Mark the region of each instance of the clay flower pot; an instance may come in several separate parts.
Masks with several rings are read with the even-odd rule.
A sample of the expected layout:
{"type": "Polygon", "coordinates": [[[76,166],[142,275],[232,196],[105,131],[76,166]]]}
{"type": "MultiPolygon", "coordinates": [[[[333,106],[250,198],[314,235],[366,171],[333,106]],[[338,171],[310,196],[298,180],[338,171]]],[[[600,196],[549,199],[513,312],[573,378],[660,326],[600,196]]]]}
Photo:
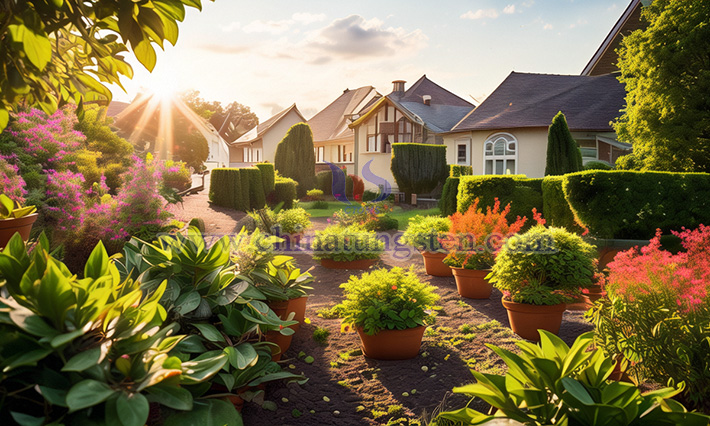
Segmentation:
{"type": "Polygon", "coordinates": [[[445,277],[452,276],[452,272],[450,267],[443,263],[443,259],[448,255],[446,253],[434,252],[422,251],[421,254],[423,258],[426,272],[429,275],[441,277],[445,277]]]}
{"type": "Polygon", "coordinates": [[[376,263],[379,259],[361,259],[350,261],[336,261],[331,259],[327,259],[323,258],[325,259],[321,259],[321,266],[331,269],[349,269],[366,270],[376,263]]]}
{"type": "Polygon", "coordinates": [[[490,272],[490,270],[477,270],[461,268],[456,268],[452,267],[453,275],[454,275],[459,295],[466,298],[475,299],[487,299],[491,296],[492,290],[492,284],[488,282],[485,278],[490,272]]]}
{"type": "Polygon", "coordinates": [[[382,360],[401,360],[414,358],[418,355],[422,340],[426,327],[424,326],[417,326],[419,327],[401,330],[382,330],[374,335],[367,335],[362,328],[358,327],[357,332],[361,339],[364,355],[370,358],[382,360]]]}
{"type": "Polygon", "coordinates": [[[269,307],[283,320],[286,320],[291,312],[295,313],[293,320],[300,322],[289,327],[296,331],[300,328],[301,323],[303,323],[305,317],[305,313],[308,296],[304,296],[297,298],[284,301],[273,301],[268,303],[269,307]]]}
{"type": "Polygon", "coordinates": [[[271,347],[272,353],[272,361],[279,361],[286,350],[290,347],[293,335],[286,336],[282,334],[276,330],[267,331],[265,340],[268,342],[275,343],[279,348],[271,347]]]}
{"type": "Polygon", "coordinates": [[[32,214],[18,218],[0,220],[0,248],[4,248],[13,235],[17,232],[19,232],[22,238],[25,243],[29,238],[33,223],[39,218],[37,213],[32,214]]]}
{"type": "Polygon", "coordinates": [[[566,309],[566,303],[554,305],[537,305],[518,303],[503,299],[502,302],[507,311],[511,328],[516,334],[525,339],[536,342],[540,340],[538,329],[542,329],[550,332],[554,334],[558,333],[561,325],[563,313],[566,309]]]}
{"type": "Polygon", "coordinates": [[[588,306],[590,307],[598,300],[605,296],[606,296],[606,292],[602,290],[601,285],[596,284],[591,286],[586,289],[587,290],[583,295],[583,297],[588,306]]]}

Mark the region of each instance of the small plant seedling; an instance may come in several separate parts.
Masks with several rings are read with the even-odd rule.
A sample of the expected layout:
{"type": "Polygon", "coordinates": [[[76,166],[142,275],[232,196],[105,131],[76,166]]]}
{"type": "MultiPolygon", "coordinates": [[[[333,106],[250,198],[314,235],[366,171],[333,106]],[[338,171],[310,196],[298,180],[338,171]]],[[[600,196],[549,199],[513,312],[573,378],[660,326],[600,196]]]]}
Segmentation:
{"type": "Polygon", "coordinates": [[[421,369],[423,372],[427,372],[429,369],[429,367],[427,366],[422,366],[421,369]]]}
{"type": "Polygon", "coordinates": [[[278,407],[276,403],[272,401],[264,401],[262,405],[262,408],[265,410],[271,411],[275,412],[276,411],[278,407]]]}
{"type": "Polygon", "coordinates": [[[391,416],[398,416],[402,414],[403,410],[402,406],[398,405],[395,404],[388,407],[388,414],[391,416]]]}
{"type": "Polygon", "coordinates": [[[330,367],[333,368],[338,368],[342,365],[339,362],[335,361],[331,361],[330,363],[330,367]]]}
{"type": "Polygon", "coordinates": [[[462,325],[458,327],[458,331],[463,334],[467,334],[472,333],[474,329],[472,325],[468,324],[462,324],[462,325]]]}
{"type": "Polygon", "coordinates": [[[464,309],[468,309],[472,307],[464,301],[462,300],[457,300],[457,302],[458,306],[464,309]]]}
{"type": "Polygon", "coordinates": [[[293,409],[291,413],[293,418],[299,418],[302,414],[302,412],[297,409],[293,409]]]}
{"type": "Polygon", "coordinates": [[[308,356],[303,360],[308,364],[312,364],[314,361],[314,357],[310,356],[308,356]]]}
{"type": "Polygon", "coordinates": [[[417,393],[417,390],[416,389],[412,389],[410,393],[411,394],[413,395],[417,393]]]}
{"type": "Polygon", "coordinates": [[[405,392],[402,393],[403,398],[404,397],[407,397],[411,395],[409,393],[405,391],[405,392]]]}
{"type": "Polygon", "coordinates": [[[298,355],[299,360],[300,359],[305,357],[306,355],[306,353],[302,351],[300,351],[298,355]]]}
{"type": "Polygon", "coordinates": [[[356,412],[360,412],[365,410],[366,408],[364,406],[360,405],[356,407],[356,412]]]}
{"type": "Polygon", "coordinates": [[[340,385],[346,388],[350,388],[351,384],[346,380],[341,380],[337,382],[340,385]]]}
{"type": "Polygon", "coordinates": [[[318,316],[325,319],[336,319],[340,318],[340,309],[338,308],[338,304],[328,308],[322,308],[316,311],[317,315],[318,316]]]}
{"type": "Polygon", "coordinates": [[[313,340],[317,343],[324,346],[327,345],[330,332],[328,329],[321,327],[316,327],[314,331],[313,332],[313,340]]]}
{"type": "Polygon", "coordinates": [[[496,320],[492,320],[478,325],[476,328],[483,331],[488,330],[495,328],[500,328],[502,327],[500,322],[496,320]]]}

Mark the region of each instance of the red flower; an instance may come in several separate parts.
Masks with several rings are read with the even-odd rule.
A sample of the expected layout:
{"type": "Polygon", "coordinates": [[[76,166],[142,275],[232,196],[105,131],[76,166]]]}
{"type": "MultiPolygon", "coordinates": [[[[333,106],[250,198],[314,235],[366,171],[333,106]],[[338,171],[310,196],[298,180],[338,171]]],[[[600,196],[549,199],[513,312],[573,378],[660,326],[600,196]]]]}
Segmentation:
{"type": "Polygon", "coordinates": [[[391,290],[397,290],[397,286],[395,285],[394,284],[391,288],[393,289],[391,290]]]}
{"type": "Polygon", "coordinates": [[[279,330],[283,330],[284,328],[284,326],[283,325],[279,325],[279,330]]]}

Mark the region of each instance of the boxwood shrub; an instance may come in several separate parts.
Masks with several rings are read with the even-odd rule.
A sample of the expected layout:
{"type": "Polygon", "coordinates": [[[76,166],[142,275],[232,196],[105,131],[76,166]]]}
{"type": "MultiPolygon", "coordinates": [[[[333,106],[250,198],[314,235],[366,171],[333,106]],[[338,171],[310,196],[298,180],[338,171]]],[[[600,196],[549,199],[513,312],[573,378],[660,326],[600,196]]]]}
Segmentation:
{"type": "Polygon", "coordinates": [[[250,208],[250,210],[259,209],[264,207],[266,203],[266,199],[264,189],[261,171],[255,167],[242,168],[242,175],[246,174],[248,177],[248,193],[250,208]]]}
{"type": "Polygon", "coordinates": [[[458,189],[460,178],[458,177],[449,177],[444,184],[438,206],[442,215],[449,216],[457,211],[457,203],[458,189]]]}
{"type": "Polygon", "coordinates": [[[242,190],[241,185],[241,178],[239,169],[233,168],[216,168],[211,173],[211,177],[209,195],[209,200],[214,204],[219,206],[241,210],[242,206],[240,200],[242,190]]]}
{"type": "Polygon", "coordinates": [[[282,208],[287,209],[293,208],[293,202],[297,196],[297,183],[295,180],[287,178],[280,177],[275,180],[275,188],[270,197],[270,203],[273,205],[277,205],[282,202],[282,208]]]}
{"type": "Polygon", "coordinates": [[[454,164],[450,164],[452,165],[449,165],[450,170],[449,175],[451,177],[456,177],[472,175],[472,166],[454,164]]]}
{"type": "Polygon", "coordinates": [[[572,232],[583,232],[583,228],[577,224],[573,213],[565,197],[563,189],[564,176],[548,176],[542,181],[543,209],[548,225],[564,228],[572,232]]]}
{"type": "MultiPolygon", "coordinates": [[[[320,172],[316,176],[316,188],[321,190],[326,195],[333,195],[332,183],[333,179],[332,170],[325,170],[320,172]]],[[[349,174],[346,178],[346,196],[352,199],[353,191],[353,180],[349,174]]]]}
{"type": "Polygon", "coordinates": [[[261,174],[263,185],[263,190],[265,195],[269,194],[274,190],[275,178],[275,169],[272,163],[265,162],[263,163],[259,163],[255,165],[261,172],[261,174]]]}
{"type": "Polygon", "coordinates": [[[245,211],[249,211],[253,209],[250,202],[249,189],[250,184],[249,181],[250,177],[249,173],[245,171],[247,168],[239,168],[240,176],[240,186],[241,190],[239,193],[238,203],[240,207],[242,207],[237,210],[245,211]]]}
{"type": "Polygon", "coordinates": [[[514,220],[517,216],[528,217],[528,223],[532,225],[532,209],[536,208],[538,212],[543,212],[542,187],[542,179],[526,179],[524,175],[485,175],[481,176],[464,176],[459,178],[460,182],[458,186],[457,203],[457,211],[464,212],[472,205],[476,198],[480,199],[479,208],[493,207],[497,197],[503,206],[511,202],[511,208],[508,220],[514,220]]]}

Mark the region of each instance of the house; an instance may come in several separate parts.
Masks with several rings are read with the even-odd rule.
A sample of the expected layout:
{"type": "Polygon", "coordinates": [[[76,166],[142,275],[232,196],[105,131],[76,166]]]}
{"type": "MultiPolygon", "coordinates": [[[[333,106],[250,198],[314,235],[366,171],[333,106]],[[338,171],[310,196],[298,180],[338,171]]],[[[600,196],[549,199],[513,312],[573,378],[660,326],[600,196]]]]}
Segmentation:
{"type": "MultiPolygon", "coordinates": [[[[348,126],[354,131],[354,168],[357,174],[361,174],[366,164],[370,163],[370,171],[396,185],[390,170],[392,143],[405,142],[440,144],[444,142],[443,135],[448,131],[474,108],[473,104],[443,88],[430,80],[424,75],[405,91],[405,81],[396,79],[393,83],[393,91],[359,112],[354,121],[348,126]]],[[[370,189],[376,189],[373,183],[365,181],[365,186],[370,189]]]]}
{"type": "Polygon", "coordinates": [[[382,96],[371,86],[365,86],[352,90],[346,88],[340,96],[310,119],[308,123],[312,131],[316,157],[317,169],[327,169],[326,161],[341,166],[345,166],[350,174],[354,173],[354,131],[349,127],[352,117],[378,100],[382,96]]]}
{"type": "Polygon", "coordinates": [[[624,11],[621,16],[583,70],[581,74],[590,76],[606,74],[619,71],[617,65],[618,57],[616,50],[619,46],[623,37],[638,29],[644,28],[645,26],[641,19],[641,8],[651,3],[651,0],[632,0],[624,11]]]}
{"type": "Polygon", "coordinates": [[[107,115],[116,114],[114,124],[119,130],[119,134],[127,139],[136,146],[139,151],[149,151],[164,159],[172,159],[175,138],[180,136],[198,133],[207,141],[209,151],[205,166],[209,169],[229,164],[229,148],[226,142],[220,135],[217,129],[205,119],[199,116],[178,97],[160,97],[153,94],[140,94],[127,106],[118,104],[113,107],[109,106],[107,115]]]}
{"type": "Polygon", "coordinates": [[[625,88],[613,74],[592,76],[536,74],[512,72],[481,105],[471,111],[443,137],[447,148],[447,163],[452,164],[472,165],[474,175],[491,174],[524,174],[532,178],[544,177],[548,127],[559,110],[565,114],[570,129],[582,152],[584,163],[594,160],[614,164],[617,158],[630,152],[632,146],[617,141],[611,122],[618,117],[625,104],[625,88]]]}
{"type": "Polygon", "coordinates": [[[254,127],[236,140],[229,144],[230,155],[230,159],[229,163],[230,167],[242,167],[251,165],[258,162],[268,161],[273,163],[277,145],[283,138],[291,127],[295,124],[307,121],[300,112],[294,102],[294,104],[254,127]]]}

